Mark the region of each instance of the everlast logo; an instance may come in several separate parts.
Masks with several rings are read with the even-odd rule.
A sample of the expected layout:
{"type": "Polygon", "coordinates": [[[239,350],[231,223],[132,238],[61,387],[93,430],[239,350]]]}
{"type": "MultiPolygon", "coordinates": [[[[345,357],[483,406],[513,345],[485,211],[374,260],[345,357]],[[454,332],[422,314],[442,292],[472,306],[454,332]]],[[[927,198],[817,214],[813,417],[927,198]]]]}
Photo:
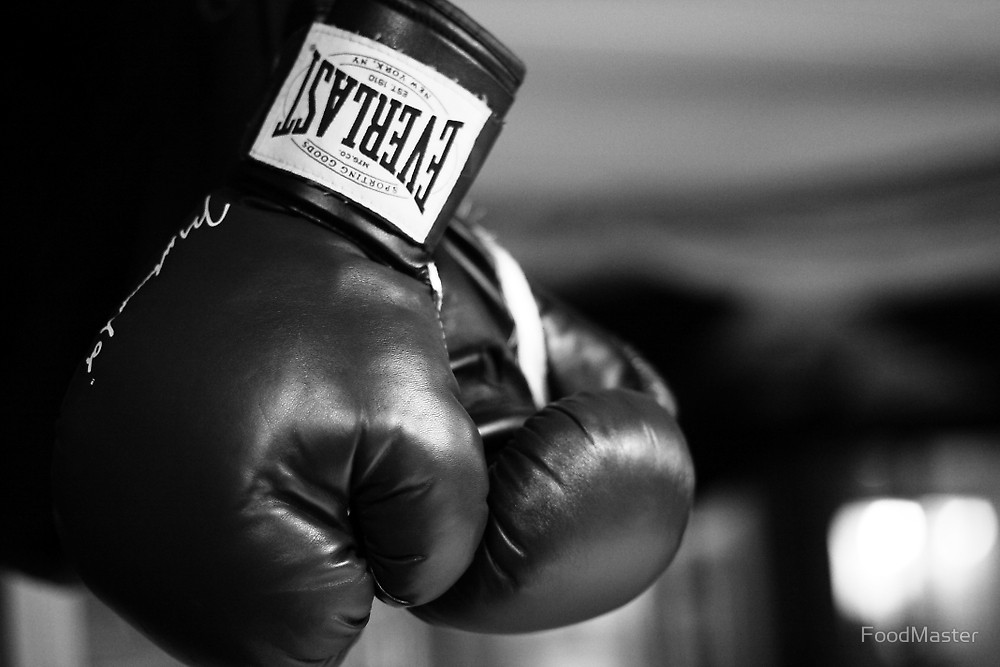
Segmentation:
{"type": "Polygon", "coordinates": [[[354,55],[351,64],[370,72],[366,82],[361,81],[313,51],[311,62],[286,114],[274,127],[271,136],[307,135],[323,142],[303,142],[304,150],[321,163],[339,164],[341,173],[367,187],[395,195],[399,186],[371,174],[368,159],[384,168],[411,195],[421,213],[463,125],[463,121],[439,117],[406,103],[408,97],[420,97],[427,92],[415,81],[401,84],[402,72],[380,61],[354,55]],[[338,151],[339,161],[330,152],[331,141],[352,151],[338,151]],[[327,136],[332,127],[338,133],[334,136],[327,136]]]}
{"type": "Polygon", "coordinates": [[[417,243],[423,243],[446,225],[461,177],[475,168],[480,135],[493,113],[488,103],[433,67],[367,37],[317,22],[311,28],[258,132],[249,154],[253,159],[318,185],[371,212],[417,243]]]}

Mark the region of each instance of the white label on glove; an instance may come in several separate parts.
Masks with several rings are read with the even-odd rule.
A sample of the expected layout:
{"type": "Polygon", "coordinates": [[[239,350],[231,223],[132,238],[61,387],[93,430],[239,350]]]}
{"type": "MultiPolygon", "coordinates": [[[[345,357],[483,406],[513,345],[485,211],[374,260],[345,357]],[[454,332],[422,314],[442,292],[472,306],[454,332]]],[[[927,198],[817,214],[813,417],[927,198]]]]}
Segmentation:
{"type": "Polygon", "coordinates": [[[420,244],[425,240],[460,175],[482,129],[491,112],[486,103],[429,66],[373,40],[318,22],[312,26],[296,61],[283,84],[250,152],[252,158],[308,179],[341,194],[383,218],[420,244]]]}

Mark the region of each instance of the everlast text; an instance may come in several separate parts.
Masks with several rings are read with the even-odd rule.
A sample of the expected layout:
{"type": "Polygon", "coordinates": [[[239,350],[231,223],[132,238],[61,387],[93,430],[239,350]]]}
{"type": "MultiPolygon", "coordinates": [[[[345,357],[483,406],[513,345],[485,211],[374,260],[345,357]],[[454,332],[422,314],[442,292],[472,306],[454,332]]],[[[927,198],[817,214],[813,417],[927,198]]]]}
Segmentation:
{"type": "Polygon", "coordinates": [[[441,118],[405,103],[406,96],[419,94],[420,90],[411,90],[394,80],[371,76],[368,83],[363,83],[314,52],[308,70],[285,117],[274,126],[272,137],[288,135],[308,135],[325,139],[326,146],[332,138],[345,147],[355,149],[390,172],[409,193],[422,213],[439,174],[464,123],[458,120],[441,118]],[[348,128],[343,137],[325,137],[338,116],[342,120],[333,127],[348,128]],[[377,87],[387,87],[390,93],[380,91],[377,87]]]}

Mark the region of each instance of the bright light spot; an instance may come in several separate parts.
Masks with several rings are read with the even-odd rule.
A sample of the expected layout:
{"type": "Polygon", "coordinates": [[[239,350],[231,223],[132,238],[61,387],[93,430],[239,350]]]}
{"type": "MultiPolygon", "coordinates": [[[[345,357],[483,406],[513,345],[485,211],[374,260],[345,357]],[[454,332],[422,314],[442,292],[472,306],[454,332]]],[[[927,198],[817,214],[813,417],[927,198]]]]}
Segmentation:
{"type": "Polygon", "coordinates": [[[927,496],[918,500],[882,498],[845,504],[835,515],[827,535],[834,598],[839,610],[847,617],[870,622],[900,620],[919,603],[933,602],[930,597],[964,594],[976,586],[976,566],[995,549],[998,537],[998,518],[994,505],[985,499],[959,496],[927,496]]]}
{"type": "Polygon", "coordinates": [[[835,517],[828,535],[828,541],[835,601],[842,612],[849,616],[865,620],[888,620],[901,613],[909,602],[920,594],[919,561],[924,551],[927,534],[926,518],[922,507],[915,501],[886,498],[853,503],[842,508],[835,517]]]}
{"type": "Polygon", "coordinates": [[[992,550],[997,540],[998,526],[997,514],[992,504],[985,499],[964,497],[947,496],[929,502],[928,513],[931,529],[930,557],[936,572],[943,574],[969,568],[983,560],[992,550]]]}
{"type": "Polygon", "coordinates": [[[906,500],[880,499],[872,502],[862,509],[856,535],[858,556],[866,561],[868,568],[885,576],[893,576],[896,572],[906,569],[921,556],[925,544],[927,529],[924,511],[918,503],[906,500]]]}

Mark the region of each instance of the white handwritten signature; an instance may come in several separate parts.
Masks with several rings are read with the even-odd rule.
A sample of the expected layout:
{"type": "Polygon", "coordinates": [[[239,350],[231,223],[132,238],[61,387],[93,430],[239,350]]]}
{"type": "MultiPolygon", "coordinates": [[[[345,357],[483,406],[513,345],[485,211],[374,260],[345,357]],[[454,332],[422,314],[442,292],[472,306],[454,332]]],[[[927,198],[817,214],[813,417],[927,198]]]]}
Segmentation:
{"type": "Polygon", "coordinates": [[[204,225],[215,227],[222,223],[229,211],[231,205],[227,202],[218,218],[213,218],[210,208],[211,196],[205,198],[203,212],[199,215],[186,227],[171,237],[160,258],[151,271],[121,303],[116,314],[110,318],[106,324],[98,333],[99,339],[96,343],[91,353],[85,360],[88,374],[92,373],[95,358],[100,354],[104,344],[103,337],[106,333],[107,339],[111,339],[115,334],[113,323],[116,317],[123,312],[130,300],[152,279],[159,275],[169,254],[174,247],[178,239],[186,239],[190,233],[204,225]]]}

